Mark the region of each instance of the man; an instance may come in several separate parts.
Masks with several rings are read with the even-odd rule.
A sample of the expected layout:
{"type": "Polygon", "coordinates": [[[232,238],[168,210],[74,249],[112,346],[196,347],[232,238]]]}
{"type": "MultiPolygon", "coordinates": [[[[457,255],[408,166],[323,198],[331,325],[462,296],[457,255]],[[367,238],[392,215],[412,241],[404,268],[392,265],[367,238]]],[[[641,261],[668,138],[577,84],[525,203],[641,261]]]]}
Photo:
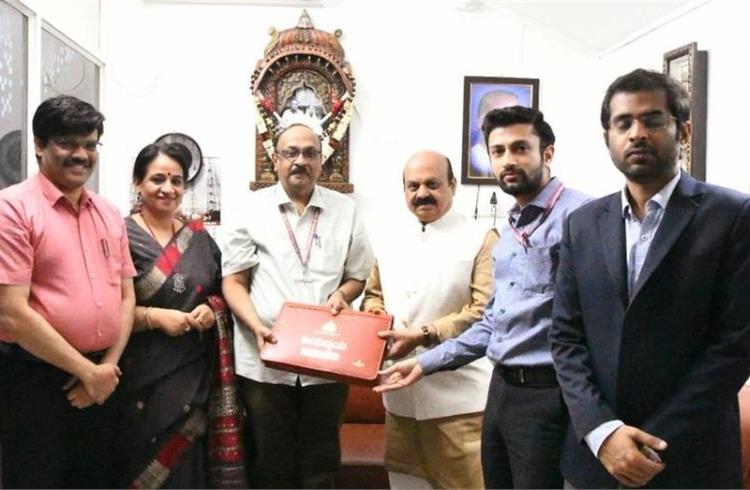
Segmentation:
{"type": "Polygon", "coordinates": [[[246,209],[247,222],[229,234],[223,248],[223,292],[236,318],[235,333],[236,372],[239,376],[241,395],[248,413],[250,466],[249,473],[256,488],[307,488],[330,487],[340,463],[338,428],[347,395],[347,385],[264,367],[258,351],[267,342],[276,343],[271,327],[285,300],[314,304],[328,304],[336,314],[360,294],[373,263],[371,250],[354,202],[350,198],[316,185],[322,167],[319,137],[308,127],[298,123],[280,131],[276,137],[273,161],[279,180],[278,185],[254,192],[246,209]]]}
{"type": "Polygon", "coordinates": [[[569,216],[561,246],[551,340],[555,365],[572,421],[564,446],[562,463],[565,480],[574,487],[648,486],[670,488],[740,487],[740,447],[737,393],[750,372],[750,301],[746,300],[750,284],[750,197],[698,181],[678,169],[679,146],[690,139],[689,100],[685,91],[667,75],[639,69],[615,79],[606,92],[601,111],[604,139],[614,163],[627,179],[623,190],[593,202],[569,216]]]}
{"type": "Polygon", "coordinates": [[[560,488],[563,482],[559,470],[559,454],[567,423],[567,416],[556,380],[546,334],[552,320],[553,285],[562,223],[569,213],[588,199],[579,192],[566,188],[559,179],[551,177],[550,167],[554,154],[554,132],[538,110],[515,106],[489,112],[482,126],[495,175],[502,190],[513,196],[516,202],[510,211],[509,221],[493,251],[495,281],[493,295],[481,319],[457,338],[447,340],[413,360],[403,361],[385,370],[386,384],[377,389],[383,391],[410,385],[426,374],[457,367],[486,355],[495,364],[484,414],[481,443],[482,467],[486,488],[560,488]]]}
{"type": "Polygon", "coordinates": [[[83,187],[97,164],[99,139],[103,131],[103,116],[89,104],[68,95],[44,100],[33,117],[33,134],[39,173],[19,184],[0,191],[0,351],[0,440],[4,488],[111,488],[114,402],[108,400],[117,386],[120,371],[117,365],[130,333],[134,305],[133,278],[135,271],[130,257],[125,226],[116,207],[83,187]]]}
{"type": "Polygon", "coordinates": [[[481,131],[481,127],[487,113],[494,109],[498,109],[518,105],[522,105],[517,95],[511,92],[504,90],[493,90],[486,93],[480,98],[477,109],[477,114],[476,125],[477,131],[470,150],[470,168],[472,177],[492,177],[493,172],[486,144],[486,141],[481,131]]]}
{"type": "MultiPolygon", "coordinates": [[[[378,262],[368,279],[362,310],[378,313],[387,311],[394,316],[394,330],[380,332],[380,337],[390,339],[389,358],[398,358],[458,335],[480,319],[492,289],[492,247],[497,240],[497,231],[482,229],[451,208],[456,185],[450,162],[446,156],[430,151],[423,151],[411,156],[404,169],[403,181],[406,204],[415,217],[383,239],[389,241],[376,249],[378,262]],[[398,247],[391,246],[395,236],[398,247]]],[[[453,371],[438,373],[416,385],[397,392],[385,393],[386,419],[386,447],[385,460],[391,488],[484,488],[479,450],[482,416],[492,367],[486,359],[480,359],[453,371]]]]}

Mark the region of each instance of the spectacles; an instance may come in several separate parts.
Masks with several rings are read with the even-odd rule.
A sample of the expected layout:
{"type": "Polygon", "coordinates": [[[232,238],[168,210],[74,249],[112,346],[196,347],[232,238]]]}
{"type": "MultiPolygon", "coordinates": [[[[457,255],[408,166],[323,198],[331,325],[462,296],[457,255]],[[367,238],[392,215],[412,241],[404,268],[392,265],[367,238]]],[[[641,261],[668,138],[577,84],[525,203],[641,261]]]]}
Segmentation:
{"type": "Polygon", "coordinates": [[[677,120],[674,116],[659,112],[649,113],[638,116],[620,116],[610,122],[610,128],[611,128],[620,133],[626,133],[632,128],[634,121],[639,120],[646,130],[653,131],[665,129],[671,119],[677,120]]]}
{"type": "Polygon", "coordinates": [[[276,153],[283,158],[289,161],[294,161],[301,154],[305,160],[314,160],[321,156],[321,151],[314,147],[307,147],[301,150],[296,147],[291,147],[276,151],[278,152],[276,153]]]}
{"type": "Polygon", "coordinates": [[[50,138],[56,146],[65,151],[74,151],[81,147],[86,151],[90,153],[96,153],[102,145],[99,141],[81,141],[80,139],[63,137],[54,137],[50,138]]]}

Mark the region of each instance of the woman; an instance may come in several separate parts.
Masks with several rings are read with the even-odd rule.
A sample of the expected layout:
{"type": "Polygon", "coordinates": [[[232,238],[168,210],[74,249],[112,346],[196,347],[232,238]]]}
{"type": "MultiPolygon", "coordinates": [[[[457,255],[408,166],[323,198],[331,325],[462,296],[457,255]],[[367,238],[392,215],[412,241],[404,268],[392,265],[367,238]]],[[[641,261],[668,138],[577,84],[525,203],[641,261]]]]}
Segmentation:
{"type": "Polygon", "coordinates": [[[133,167],[133,183],[138,191],[141,210],[126,219],[131,254],[138,274],[135,280],[136,304],[132,335],[121,361],[123,374],[120,392],[123,397],[120,433],[121,485],[133,488],[197,488],[242,485],[243,471],[238,425],[236,398],[230,395],[234,380],[223,303],[219,297],[221,284],[220,255],[218,247],[199,221],[184,223],[176,218],[184,192],[189,156],[180,144],[150,144],[140,151],[133,167]],[[206,438],[206,427],[214,421],[208,411],[231,415],[220,420],[221,437],[206,438]],[[208,407],[212,379],[217,394],[215,400],[226,405],[208,407]],[[211,371],[220,369],[223,376],[211,376],[211,371]],[[217,345],[224,350],[216,355],[217,345]]]}

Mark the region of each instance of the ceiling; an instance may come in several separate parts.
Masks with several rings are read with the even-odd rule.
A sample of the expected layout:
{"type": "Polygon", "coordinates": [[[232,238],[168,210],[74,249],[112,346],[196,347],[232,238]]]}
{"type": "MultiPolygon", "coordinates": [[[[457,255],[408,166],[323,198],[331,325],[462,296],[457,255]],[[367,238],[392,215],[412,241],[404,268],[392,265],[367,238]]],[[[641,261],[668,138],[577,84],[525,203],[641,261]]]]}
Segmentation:
{"type": "Polygon", "coordinates": [[[579,1],[547,0],[520,1],[490,0],[463,1],[466,7],[483,5],[490,8],[502,7],[556,31],[576,41],[592,52],[603,55],[670,21],[712,0],[632,0],[628,1],[600,0],[579,1]]]}

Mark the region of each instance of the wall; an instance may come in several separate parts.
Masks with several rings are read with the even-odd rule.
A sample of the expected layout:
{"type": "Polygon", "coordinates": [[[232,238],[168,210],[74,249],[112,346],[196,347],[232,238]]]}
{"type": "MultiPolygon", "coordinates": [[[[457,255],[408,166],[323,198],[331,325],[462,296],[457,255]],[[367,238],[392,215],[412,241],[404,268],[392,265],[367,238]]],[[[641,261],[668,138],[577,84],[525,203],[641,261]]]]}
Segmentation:
{"type": "MultiPolygon", "coordinates": [[[[741,23],[744,18],[740,2],[712,0],[605,56],[596,57],[575,42],[489,1],[475,10],[460,10],[465,3],[410,1],[339,1],[308,9],[316,27],[328,31],[343,29],[342,43],[357,79],[357,111],[352,125],[351,180],[370,224],[403,209],[399,176],[405,158],[420,148],[433,148],[448,154],[460,175],[463,75],[534,77],[541,80],[540,105],[559,137],[553,171],[570,185],[599,196],[622,186],[622,179],[609,160],[598,123],[599,103],[605,88],[614,77],[638,66],[661,69],[662,53],[692,41],[709,51],[708,180],[744,191],[750,190],[750,147],[739,144],[750,129],[750,102],[736,95],[746,89],[750,70],[741,53],[748,53],[750,35],[741,23]]],[[[125,211],[128,205],[131,164],[139,148],[166,132],[180,131],[197,138],[206,155],[218,157],[222,170],[224,212],[228,215],[254,176],[254,117],[249,91],[250,75],[269,38],[268,27],[283,29],[295,25],[302,8],[137,0],[64,2],[76,8],[66,9],[51,0],[27,0],[47,12],[55,26],[106,61],[103,107],[107,117],[100,190],[125,211]],[[101,16],[101,41],[96,19],[101,16]]],[[[455,205],[467,215],[473,214],[476,186],[460,186],[455,205]]],[[[479,212],[486,214],[491,187],[482,187],[479,212]]],[[[501,209],[511,203],[500,191],[501,209]]]]}
{"type": "Polygon", "coordinates": [[[750,146],[742,143],[750,132],[750,99],[744,95],[750,88],[750,65],[747,61],[750,50],[750,32],[747,28],[747,9],[742,2],[727,0],[716,0],[701,5],[682,16],[603,58],[597,70],[611,78],[639,66],[661,70],[663,53],[695,41],[699,49],[708,51],[707,157],[707,181],[746,192],[750,192],[750,146]]]}
{"type": "MultiPolygon", "coordinates": [[[[586,77],[571,81],[570,73],[591,73],[596,60],[571,41],[537,27],[501,9],[485,7],[472,11],[456,9],[457,2],[342,2],[308,10],[315,26],[330,32],[340,27],[344,31],[341,40],[357,81],[357,112],[352,124],[351,179],[356,188],[355,196],[372,222],[395,211],[403,211],[400,173],[407,156],[421,148],[434,148],[447,154],[454,163],[454,169],[460,176],[463,75],[534,77],[541,79],[540,103],[560,138],[555,166],[558,174],[590,192],[598,192],[602,179],[588,167],[591,161],[601,161],[605,177],[610,170],[602,147],[595,115],[598,101],[588,96],[594,86],[598,95],[603,83],[586,77]]],[[[140,147],[166,132],[180,131],[197,138],[205,154],[219,157],[222,166],[224,214],[231,212],[230,204],[247,191],[249,181],[254,179],[254,115],[249,92],[250,76],[269,38],[268,27],[288,28],[297,24],[301,8],[236,5],[177,4],[135,1],[103,2],[103,50],[108,63],[106,158],[101,171],[107,173],[101,188],[125,210],[131,162],[140,147]]],[[[473,214],[476,186],[459,188],[456,204],[465,214],[473,214]]],[[[483,213],[487,213],[491,188],[482,188],[483,213]]]]}

